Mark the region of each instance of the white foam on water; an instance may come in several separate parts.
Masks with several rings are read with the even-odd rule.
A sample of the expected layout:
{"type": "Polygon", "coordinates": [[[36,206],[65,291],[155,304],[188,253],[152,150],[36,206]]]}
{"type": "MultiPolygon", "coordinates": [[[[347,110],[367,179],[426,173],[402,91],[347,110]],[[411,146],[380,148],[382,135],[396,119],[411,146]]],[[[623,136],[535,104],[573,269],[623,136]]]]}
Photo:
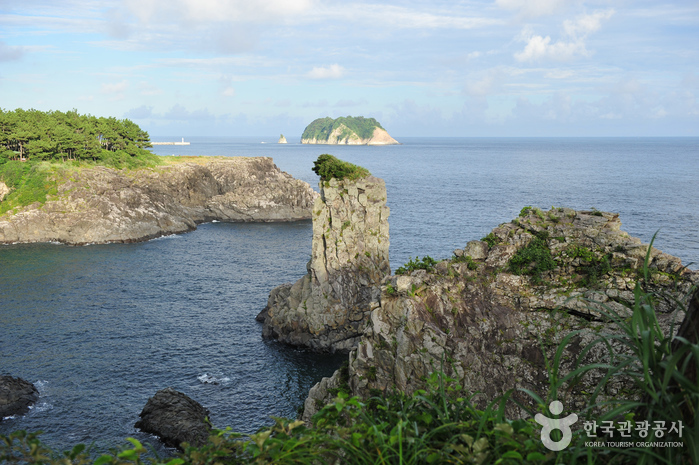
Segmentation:
{"type": "Polygon", "coordinates": [[[226,377],[221,374],[217,376],[211,375],[205,373],[197,377],[200,382],[204,384],[212,384],[216,385],[221,384],[226,384],[230,382],[230,378],[226,377]]]}

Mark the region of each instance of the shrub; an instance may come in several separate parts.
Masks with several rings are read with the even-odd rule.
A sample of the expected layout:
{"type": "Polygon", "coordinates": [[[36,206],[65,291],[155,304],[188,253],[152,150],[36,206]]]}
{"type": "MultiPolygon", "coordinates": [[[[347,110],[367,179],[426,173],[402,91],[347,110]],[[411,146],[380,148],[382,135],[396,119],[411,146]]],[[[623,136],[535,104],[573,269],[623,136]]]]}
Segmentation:
{"type": "Polygon", "coordinates": [[[439,262],[428,255],[420,259],[416,256],[414,260],[410,258],[407,263],[397,269],[395,273],[397,275],[402,275],[407,274],[413,271],[422,269],[430,272],[434,270],[434,266],[439,262]]]}
{"type": "Polygon", "coordinates": [[[495,245],[501,242],[501,239],[493,233],[492,232],[487,235],[480,240],[488,244],[489,248],[491,248],[495,245]]]}
{"type": "Polygon", "coordinates": [[[332,155],[328,154],[321,154],[314,163],[313,172],[320,176],[321,181],[328,181],[333,178],[342,179],[356,180],[363,177],[369,176],[370,172],[364,168],[338,159],[332,155]]]}
{"type": "Polygon", "coordinates": [[[508,267],[511,272],[518,275],[528,275],[532,277],[532,281],[536,284],[541,283],[541,273],[554,269],[556,264],[547,245],[546,240],[541,237],[535,237],[527,246],[518,250],[510,260],[508,267]]]}
{"type": "Polygon", "coordinates": [[[478,268],[478,264],[469,256],[465,255],[460,255],[462,256],[453,256],[451,260],[454,263],[467,263],[467,268],[470,270],[475,270],[478,268]]]}

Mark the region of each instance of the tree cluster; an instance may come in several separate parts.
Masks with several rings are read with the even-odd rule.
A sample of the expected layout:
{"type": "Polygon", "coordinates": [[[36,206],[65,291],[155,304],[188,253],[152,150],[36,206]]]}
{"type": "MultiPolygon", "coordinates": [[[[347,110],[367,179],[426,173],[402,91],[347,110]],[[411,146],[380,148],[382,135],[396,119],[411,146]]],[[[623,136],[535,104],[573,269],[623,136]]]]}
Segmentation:
{"type": "Polygon", "coordinates": [[[76,110],[66,112],[56,111],[44,112],[32,109],[28,110],[19,109],[12,111],[0,110],[0,160],[47,160],[62,161],[73,160],[98,162],[103,161],[108,163],[116,158],[120,159],[137,158],[151,153],[145,149],[151,146],[148,133],[128,119],[119,120],[113,117],[106,118],[78,114],[76,110]]]}

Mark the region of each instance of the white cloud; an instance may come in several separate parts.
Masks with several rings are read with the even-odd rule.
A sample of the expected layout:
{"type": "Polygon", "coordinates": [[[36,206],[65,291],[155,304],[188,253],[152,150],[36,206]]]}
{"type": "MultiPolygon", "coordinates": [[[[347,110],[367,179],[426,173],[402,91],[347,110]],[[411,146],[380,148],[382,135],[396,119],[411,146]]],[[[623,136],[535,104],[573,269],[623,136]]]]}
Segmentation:
{"type": "Polygon", "coordinates": [[[101,93],[111,96],[111,100],[123,100],[126,95],[125,93],[129,86],[128,81],[124,80],[117,83],[105,83],[101,84],[101,93]]]}
{"type": "Polygon", "coordinates": [[[139,88],[140,94],[144,96],[148,96],[159,95],[163,93],[161,89],[153,85],[146,81],[141,81],[138,86],[139,88]]]}
{"type": "Polygon", "coordinates": [[[306,75],[312,79],[338,79],[342,77],[345,73],[345,69],[341,66],[337,64],[334,64],[327,67],[315,67],[306,75]]]}
{"type": "Polygon", "coordinates": [[[588,56],[592,54],[587,50],[585,42],[588,35],[600,29],[602,21],[611,18],[615,11],[611,9],[580,16],[575,21],[567,20],[563,22],[563,30],[567,40],[552,41],[551,37],[534,34],[532,28],[528,26],[524,28],[520,35],[520,40],[527,42],[523,51],[514,54],[515,59],[521,62],[539,61],[543,59],[550,59],[556,61],[568,61],[577,56],[588,56]]]}
{"type": "Polygon", "coordinates": [[[492,69],[487,72],[487,74],[480,79],[467,82],[465,86],[465,92],[469,95],[479,97],[481,97],[495,93],[502,87],[503,73],[500,69],[492,69]]]}
{"type": "Polygon", "coordinates": [[[568,20],[564,21],[563,26],[565,33],[569,36],[575,38],[582,37],[586,37],[587,35],[600,29],[602,20],[607,20],[611,18],[615,11],[612,9],[609,10],[597,11],[592,14],[584,15],[579,17],[574,21],[568,20]]]}
{"type": "Polygon", "coordinates": [[[539,35],[533,35],[528,40],[527,44],[522,52],[517,53],[513,56],[520,62],[533,61],[538,61],[542,59],[547,58],[557,61],[567,61],[577,54],[585,56],[590,55],[586,48],[584,42],[578,40],[570,42],[565,42],[559,41],[552,44],[549,36],[544,37],[539,35]]]}
{"type": "Polygon", "coordinates": [[[552,14],[563,8],[566,4],[573,3],[571,0],[496,0],[496,4],[500,7],[505,9],[518,11],[522,15],[528,17],[537,17],[552,14]]]}
{"type": "Polygon", "coordinates": [[[123,117],[134,120],[145,119],[151,118],[153,115],[152,111],[154,107],[150,106],[143,105],[132,109],[125,113],[123,117]]]}
{"type": "Polygon", "coordinates": [[[1,41],[0,42],[0,62],[14,61],[19,60],[23,57],[25,50],[23,47],[14,46],[10,46],[1,41]]]}
{"type": "Polygon", "coordinates": [[[142,22],[166,22],[174,20],[180,22],[231,22],[262,21],[274,18],[282,18],[288,15],[297,15],[305,12],[313,6],[313,0],[257,0],[253,2],[248,0],[123,0],[123,4],[130,12],[142,22]]]}
{"type": "Polygon", "coordinates": [[[224,89],[223,88],[222,94],[223,96],[228,97],[234,97],[235,95],[235,90],[234,88],[229,86],[224,89]]]}

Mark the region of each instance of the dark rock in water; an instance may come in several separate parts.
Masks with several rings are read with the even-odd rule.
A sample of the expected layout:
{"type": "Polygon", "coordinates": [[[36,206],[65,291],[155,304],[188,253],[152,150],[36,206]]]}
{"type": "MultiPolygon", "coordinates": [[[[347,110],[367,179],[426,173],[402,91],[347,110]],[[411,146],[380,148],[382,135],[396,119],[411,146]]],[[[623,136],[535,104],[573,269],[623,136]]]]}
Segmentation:
{"type": "Polygon", "coordinates": [[[26,413],[31,405],[38,399],[38,392],[33,384],[20,378],[15,378],[11,376],[4,375],[0,377],[0,422],[3,418],[15,415],[22,415],[26,413]]]}
{"type": "Polygon", "coordinates": [[[182,449],[181,444],[185,442],[195,446],[200,446],[206,443],[212,427],[206,421],[209,414],[208,410],[186,395],[171,388],[167,388],[157,392],[148,402],[140,414],[140,419],[134,426],[144,432],[157,435],[166,445],[182,449]]]}

